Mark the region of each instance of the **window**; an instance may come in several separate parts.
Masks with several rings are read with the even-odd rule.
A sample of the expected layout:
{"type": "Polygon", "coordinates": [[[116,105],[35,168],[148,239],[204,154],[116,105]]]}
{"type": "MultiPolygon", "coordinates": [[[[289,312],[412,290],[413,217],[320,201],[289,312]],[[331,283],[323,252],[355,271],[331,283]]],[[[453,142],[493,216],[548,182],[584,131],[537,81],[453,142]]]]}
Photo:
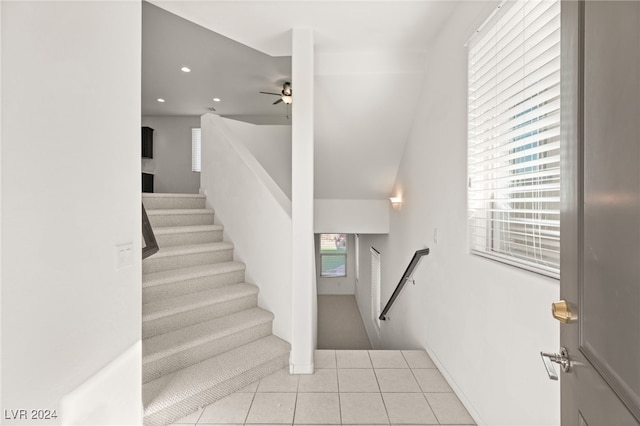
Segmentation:
{"type": "Polygon", "coordinates": [[[469,183],[468,196],[470,241],[471,252],[553,277],[559,277],[560,222],[560,1],[517,0],[503,3],[493,17],[484,24],[469,43],[468,162],[469,183]]]}
{"type": "Polygon", "coordinates": [[[201,172],[201,128],[192,128],[192,172],[201,172]]]}
{"type": "Polygon", "coordinates": [[[356,284],[358,284],[360,277],[360,258],[359,260],[360,254],[360,239],[358,234],[355,234],[354,238],[355,252],[355,278],[356,284]]]}
{"type": "Polygon", "coordinates": [[[346,234],[320,234],[320,246],[321,268],[321,277],[346,277],[346,269],[347,241],[346,234]]]}
{"type": "Polygon", "coordinates": [[[371,307],[372,319],[379,329],[380,325],[380,321],[379,317],[381,312],[381,297],[380,293],[381,277],[381,257],[379,252],[374,248],[370,246],[371,260],[371,307]]]}

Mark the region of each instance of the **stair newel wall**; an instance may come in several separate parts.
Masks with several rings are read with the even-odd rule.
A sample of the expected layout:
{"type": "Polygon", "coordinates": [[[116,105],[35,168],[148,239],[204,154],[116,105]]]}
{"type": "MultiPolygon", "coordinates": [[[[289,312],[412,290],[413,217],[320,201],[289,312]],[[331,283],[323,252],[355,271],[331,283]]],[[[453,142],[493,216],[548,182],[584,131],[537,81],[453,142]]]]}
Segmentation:
{"type": "Polygon", "coordinates": [[[215,208],[217,221],[225,226],[225,239],[233,240],[235,247],[235,259],[247,263],[246,281],[259,286],[259,305],[274,313],[273,333],[286,341],[291,341],[291,295],[292,289],[291,272],[291,202],[242,142],[235,137],[223,118],[213,114],[206,114],[201,117],[202,139],[201,191],[207,195],[207,207],[215,208]]]}
{"type": "Polygon", "coordinates": [[[314,370],[314,361],[313,357],[317,336],[317,300],[313,225],[314,199],[314,46],[313,30],[306,28],[293,28],[292,33],[292,80],[295,87],[295,100],[292,105],[292,256],[293,268],[291,272],[292,280],[295,284],[292,296],[293,301],[291,372],[301,374],[312,374],[314,370]]]}

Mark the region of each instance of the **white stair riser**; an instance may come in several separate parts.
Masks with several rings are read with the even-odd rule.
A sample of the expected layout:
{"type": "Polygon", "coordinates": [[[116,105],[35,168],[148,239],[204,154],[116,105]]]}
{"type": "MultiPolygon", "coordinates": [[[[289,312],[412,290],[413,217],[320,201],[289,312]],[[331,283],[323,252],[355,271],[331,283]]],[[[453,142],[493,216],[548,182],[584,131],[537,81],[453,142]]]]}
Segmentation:
{"type": "Polygon", "coordinates": [[[206,276],[187,280],[178,281],[171,283],[151,287],[143,288],[142,299],[144,303],[148,303],[161,300],[192,293],[244,282],[245,278],[244,270],[206,276]]]}
{"type": "Polygon", "coordinates": [[[231,261],[233,260],[233,249],[225,249],[221,250],[209,251],[190,254],[183,254],[172,256],[163,257],[151,256],[143,261],[142,270],[143,273],[149,273],[163,271],[171,269],[185,268],[193,266],[231,261]]]}
{"type": "Polygon", "coordinates": [[[219,242],[223,240],[223,234],[221,229],[216,231],[186,232],[166,234],[156,233],[155,235],[159,247],[167,247],[183,245],[203,244],[213,242],[219,242]]]}
{"type": "Polygon", "coordinates": [[[202,213],[174,214],[148,214],[149,220],[151,224],[152,228],[160,227],[181,226],[204,225],[210,225],[214,224],[214,212],[204,212],[202,213]]]}
{"type": "Polygon", "coordinates": [[[189,326],[245,310],[253,308],[257,306],[257,294],[252,294],[243,297],[211,305],[201,308],[191,310],[177,314],[159,318],[154,320],[143,321],[142,328],[142,339],[173,331],[189,326]]]}
{"type": "Polygon", "coordinates": [[[257,367],[240,374],[216,386],[205,389],[195,395],[180,400],[164,409],[144,417],[144,426],[163,426],[181,418],[196,411],[200,408],[208,405],[216,401],[253,383],[263,377],[265,377],[289,365],[289,353],[287,352],[262,364],[257,367]]]}
{"type": "Polygon", "coordinates": [[[142,200],[146,210],[157,209],[198,209],[205,208],[205,198],[197,197],[161,197],[147,196],[143,195],[142,200]]]}
{"type": "Polygon", "coordinates": [[[261,323],[229,335],[216,339],[206,343],[155,361],[143,364],[143,383],[146,383],[162,376],[192,365],[219,354],[254,341],[272,334],[272,321],[261,323]]]}

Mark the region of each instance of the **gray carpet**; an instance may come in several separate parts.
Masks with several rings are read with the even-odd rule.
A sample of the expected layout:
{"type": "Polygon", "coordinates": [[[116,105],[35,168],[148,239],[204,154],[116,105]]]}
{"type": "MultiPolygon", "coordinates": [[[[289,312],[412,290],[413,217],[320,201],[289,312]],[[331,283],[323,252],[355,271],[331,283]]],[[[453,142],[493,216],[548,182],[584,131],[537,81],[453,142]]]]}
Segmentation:
{"type": "Polygon", "coordinates": [[[318,349],[339,349],[362,350],[372,349],[354,295],[318,295],[318,349]]]}

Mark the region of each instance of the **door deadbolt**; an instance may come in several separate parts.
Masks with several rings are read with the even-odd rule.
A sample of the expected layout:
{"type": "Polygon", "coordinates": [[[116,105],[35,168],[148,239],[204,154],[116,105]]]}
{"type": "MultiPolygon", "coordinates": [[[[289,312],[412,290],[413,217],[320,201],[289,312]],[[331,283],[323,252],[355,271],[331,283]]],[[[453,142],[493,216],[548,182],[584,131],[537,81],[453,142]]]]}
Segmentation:
{"type": "Polygon", "coordinates": [[[540,354],[546,369],[549,377],[552,380],[558,380],[558,374],[553,364],[559,364],[563,372],[569,372],[571,365],[567,349],[562,347],[559,354],[557,353],[553,354],[549,353],[540,352],[540,354]]]}
{"type": "Polygon", "coordinates": [[[560,300],[560,301],[552,303],[552,316],[559,321],[564,324],[568,323],[574,319],[568,303],[564,300],[560,300]]]}

